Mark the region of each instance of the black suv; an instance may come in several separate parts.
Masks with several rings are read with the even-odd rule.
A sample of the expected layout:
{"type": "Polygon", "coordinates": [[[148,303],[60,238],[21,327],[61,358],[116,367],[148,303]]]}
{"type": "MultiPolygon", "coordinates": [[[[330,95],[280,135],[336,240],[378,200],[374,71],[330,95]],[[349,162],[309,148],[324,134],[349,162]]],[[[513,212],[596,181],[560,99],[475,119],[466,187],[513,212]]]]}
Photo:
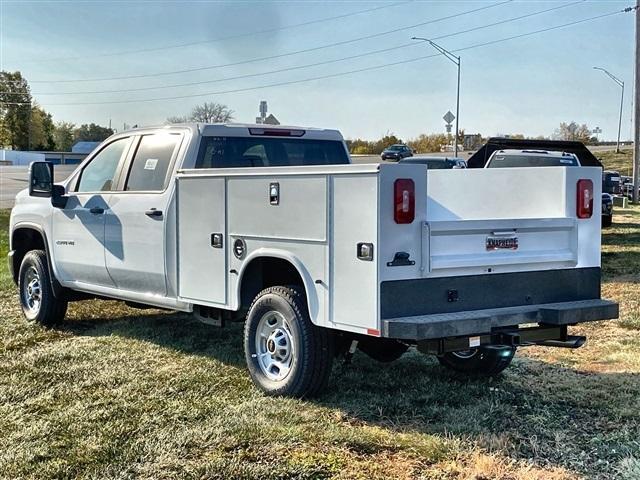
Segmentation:
{"type": "Polygon", "coordinates": [[[394,144],[384,149],[381,154],[381,160],[392,160],[399,161],[400,159],[413,156],[412,150],[407,146],[403,144],[394,144]]]}

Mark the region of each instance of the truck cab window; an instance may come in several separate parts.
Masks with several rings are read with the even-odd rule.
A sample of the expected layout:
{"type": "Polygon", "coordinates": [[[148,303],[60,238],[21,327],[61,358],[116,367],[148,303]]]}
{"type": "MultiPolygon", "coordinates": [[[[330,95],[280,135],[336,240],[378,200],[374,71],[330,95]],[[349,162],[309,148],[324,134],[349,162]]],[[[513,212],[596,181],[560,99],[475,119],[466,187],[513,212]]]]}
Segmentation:
{"type": "Polygon", "coordinates": [[[261,137],[210,137],[202,138],[195,168],[228,168],[251,167],[288,166],[321,165],[349,164],[349,160],[342,142],[326,140],[315,140],[261,137]]]}
{"type": "Polygon", "coordinates": [[[114,189],[120,161],[129,143],[130,138],[121,138],[109,144],[98,153],[84,168],[81,174],[76,191],[79,192],[87,192],[110,191],[114,189]]]}
{"type": "Polygon", "coordinates": [[[132,161],[128,177],[125,186],[125,190],[130,191],[159,191],[164,189],[168,169],[181,136],[178,134],[162,134],[142,135],[132,161]]]}

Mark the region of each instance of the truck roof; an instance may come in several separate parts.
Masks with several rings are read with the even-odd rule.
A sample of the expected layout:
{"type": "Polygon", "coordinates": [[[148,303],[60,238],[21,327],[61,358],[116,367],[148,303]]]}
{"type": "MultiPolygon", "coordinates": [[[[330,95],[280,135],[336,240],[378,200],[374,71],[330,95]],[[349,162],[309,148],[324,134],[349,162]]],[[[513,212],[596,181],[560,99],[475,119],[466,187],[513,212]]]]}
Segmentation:
{"type": "Polygon", "coordinates": [[[292,132],[291,137],[304,139],[325,140],[343,141],[342,135],[338,130],[299,126],[274,125],[243,123],[204,123],[191,122],[187,123],[183,123],[135,128],[127,132],[139,132],[176,129],[188,129],[198,133],[204,136],[251,136],[256,135],[281,137],[286,132],[292,132]],[[270,131],[276,134],[271,136],[270,131]]]}

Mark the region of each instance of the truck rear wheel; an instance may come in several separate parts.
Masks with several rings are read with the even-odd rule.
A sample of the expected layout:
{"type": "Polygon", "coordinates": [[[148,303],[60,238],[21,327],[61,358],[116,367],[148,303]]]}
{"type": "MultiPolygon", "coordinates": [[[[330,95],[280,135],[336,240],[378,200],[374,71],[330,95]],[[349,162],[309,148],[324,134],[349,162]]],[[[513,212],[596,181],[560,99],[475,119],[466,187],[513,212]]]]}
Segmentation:
{"type": "Polygon", "coordinates": [[[454,371],[465,374],[479,376],[496,376],[509,366],[516,352],[516,347],[504,347],[502,348],[477,348],[464,351],[447,353],[438,357],[440,364],[454,371]]]}
{"type": "Polygon", "coordinates": [[[25,255],[20,265],[18,280],[20,295],[20,301],[23,313],[27,320],[49,327],[56,325],[63,320],[67,309],[67,301],[54,296],[45,252],[41,250],[32,250],[25,255]]]}
{"type": "Polygon", "coordinates": [[[257,387],[267,394],[273,396],[310,397],[319,394],[327,385],[333,359],[333,343],[329,330],[313,325],[309,317],[304,291],[297,287],[276,286],[265,289],[256,296],[249,310],[245,325],[244,342],[245,356],[250,375],[257,387]]]}

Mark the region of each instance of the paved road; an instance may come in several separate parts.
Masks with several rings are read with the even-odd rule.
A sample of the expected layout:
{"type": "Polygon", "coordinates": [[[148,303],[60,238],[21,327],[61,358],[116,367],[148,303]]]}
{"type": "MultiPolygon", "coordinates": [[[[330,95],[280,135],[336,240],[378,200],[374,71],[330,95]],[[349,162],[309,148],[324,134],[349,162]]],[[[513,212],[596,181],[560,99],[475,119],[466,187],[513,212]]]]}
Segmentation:
{"type": "MultiPolygon", "coordinates": [[[[9,208],[13,207],[15,196],[18,192],[28,187],[28,167],[24,166],[0,166],[0,208],[9,208]]],[[[55,174],[55,181],[59,182],[65,179],[75,169],[76,165],[57,165],[54,170],[55,174]]]]}
{"type": "MultiPolygon", "coordinates": [[[[28,173],[28,167],[20,166],[0,166],[0,208],[10,208],[13,206],[15,195],[21,190],[27,187],[28,173]]],[[[75,169],[76,165],[56,165],[55,170],[55,180],[58,182],[63,180],[75,169]]],[[[381,161],[379,155],[368,155],[364,156],[352,156],[353,163],[378,163],[381,161]]],[[[593,146],[589,149],[595,152],[607,151],[615,149],[615,146],[593,146]]],[[[459,156],[464,159],[468,158],[470,152],[459,152],[459,156]]],[[[443,156],[443,153],[436,152],[436,153],[423,154],[430,156],[443,156]]],[[[625,146],[622,148],[631,148],[631,146],[625,146]]],[[[450,151],[447,155],[453,155],[450,151]]]]}

